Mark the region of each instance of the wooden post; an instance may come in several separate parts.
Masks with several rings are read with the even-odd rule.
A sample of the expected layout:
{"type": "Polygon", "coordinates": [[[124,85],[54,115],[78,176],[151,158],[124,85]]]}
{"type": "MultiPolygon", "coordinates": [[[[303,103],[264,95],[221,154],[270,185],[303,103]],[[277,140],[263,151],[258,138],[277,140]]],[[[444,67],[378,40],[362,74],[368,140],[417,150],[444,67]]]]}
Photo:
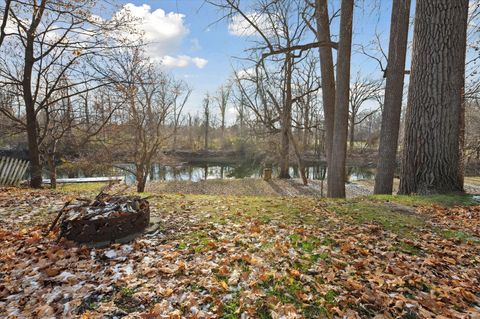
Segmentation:
{"type": "Polygon", "coordinates": [[[267,168],[269,167],[265,168],[264,167],[263,174],[263,180],[266,181],[270,181],[272,178],[272,168],[267,168]]]}

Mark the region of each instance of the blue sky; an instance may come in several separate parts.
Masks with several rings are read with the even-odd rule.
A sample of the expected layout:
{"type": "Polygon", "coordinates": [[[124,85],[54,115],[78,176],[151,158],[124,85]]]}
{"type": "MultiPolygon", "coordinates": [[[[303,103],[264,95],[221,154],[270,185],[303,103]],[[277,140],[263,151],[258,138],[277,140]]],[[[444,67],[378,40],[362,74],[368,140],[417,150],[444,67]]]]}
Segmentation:
{"type": "MultiPolygon", "coordinates": [[[[245,56],[244,50],[249,47],[249,38],[244,36],[237,36],[229,32],[229,21],[224,20],[215,23],[223,14],[216,8],[201,0],[162,0],[158,1],[136,0],[134,1],[122,1],[126,4],[130,3],[138,9],[147,4],[149,8],[143,7],[143,14],[148,14],[148,17],[158,16],[162,9],[165,13],[165,19],[172,15],[180,18],[182,31],[176,35],[180,39],[172,45],[172,41],[160,40],[156,51],[172,57],[169,61],[173,65],[167,68],[178,77],[186,81],[194,91],[186,108],[187,113],[200,111],[202,100],[207,91],[214,94],[217,89],[232,74],[232,65],[237,65],[238,60],[233,57],[245,56]],[[199,68],[191,59],[207,60],[207,64],[201,63],[199,68]],[[185,66],[174,65],[178,62],[179,57],[183,57],[185,66]],[[167,49],[161,46],[170,46],[167,49]]],[[[388,50],[388,42],[391,1],[366,1],[356,7],[354,22],[354,44],[367,44],[374,39],[375,32],[381,33],[384,50],[388,50]]],[[[358,53],[354,50],[352,61],[352,78],[359,69],[365,77],[378,78],[382,76],[377,63],[370,58],[358,53]]],[[[339,1],[333,1],[330,9],[334,10],[339,8],[339,1]]],[[[333,34],[336,33],[337,22],[333,27],[333,34]]]]}

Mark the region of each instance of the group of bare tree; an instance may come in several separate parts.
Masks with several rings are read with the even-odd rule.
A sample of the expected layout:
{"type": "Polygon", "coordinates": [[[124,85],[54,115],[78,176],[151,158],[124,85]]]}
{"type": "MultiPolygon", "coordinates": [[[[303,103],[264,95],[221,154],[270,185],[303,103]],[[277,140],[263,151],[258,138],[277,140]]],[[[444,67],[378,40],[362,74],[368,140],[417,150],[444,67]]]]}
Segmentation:
{"type": "Polygon", "coordinates": [[[43,0],[31,2],[12,0],[5,3],[0,35],[0,85],[2,89],[0,114],[7,119],[11,134],[26,134],[30,163],[31,187],[40,187],[42,183],[42,169],[46,164],[50,173],[51,185],[55,187],[57,165],[62,154],[78,154],[86,144],[103,145],[109,155],[122,149],[124,160],[133,162],[139,191],[144,191],[146,178],[152,160],[169,133],[173,122],[174,130],[178,127],[181,112],[191,92],[185,84],[174,79],[143,54],[144,43],[135,27],[138,22],[127,13],[113,14],[117,8],[108,1],[59,1],[43,0]],[[104,8],[112,9],[112,19],[103,19],[93,13],[104,8]]]}
{"type": "MultiPolygon", "coordinates": [[[[352,0],[342,0],[339,11],[330,12],[327,0],[306,1],[298,0],[275,1],[259,0],[246,4],[239,0],[211,1],[212,4],[222,9],[226,17],[243,20],[248,26],[252,44],[245,59],[250,64],[235,75],[242,98],[264,131],[279,136],[280,178],[288,178],[288,156],[292,145],[301,168],[302,152],[292,132],[300,127],[307,132],[314,126],[321,125],[324,131],[325,155],[328,168],[328,197],[345,197],[345,170],[348,139],[352,150],[355,142],[355,127],[379,111],[382,115],[375,193],[392,193],[394,174],[397,167],[397,155],[404,91],[405,74],[411,74],[405,120],[400,190],[403,194],[457,191],[463,190],[463,156],[465,116],[464,106],[465,66],[469,67],[469,75],[476,74],[475,64],[479,55],[466,56],[467,43],[477,51],[479,41],[474,32],[466,30],[469,24],[478,17],[479,5],[476,1],[470,4],[468,0],[420,1],[416,3],[414,24],[411,72],[406,69],[411,0],[392,0],[392,6],[389,47],[386,67],[383,76],[386,80],[384,88],[383,79],[369,79],[359,76],[352,81],[350,75],[354,7],[363,5],[352,0]],[[311,123],[310,110],[319,105],[317,93],[321,82],[322,123],[311,123]],[[377,106],[360,113],[360,107],[370,100],[377,106]],[[318,62],[309,63],[315,53],[313,48],[319,48],[318,62]],[[308,69],[313,65],[320,70],[320,77],[308,69]],[[295,121],[292,114],[300,114],[304,122],[295,121]],[[321,79],[317,86],[310,86],[312,78],[321,79]],[[306,79],[299,76],[302,71],[310,74],[306,79]],[[338,43],[331,40],[334,33],[338,34],[338,43]],[[340,16],[339,24],[331,22],[340,16]],[[318,100],[309,100],[313,93],[318,100]],[[338,25],[338,30],[332,30],[334,25],[338,25]],[[446,20],[456,22],[449,25],[446,20]],[[442,16],[444,10],[448,18],[442,16]]],[[[475,81],[471,81],[466,97],[476,96],[475,81]]]]}

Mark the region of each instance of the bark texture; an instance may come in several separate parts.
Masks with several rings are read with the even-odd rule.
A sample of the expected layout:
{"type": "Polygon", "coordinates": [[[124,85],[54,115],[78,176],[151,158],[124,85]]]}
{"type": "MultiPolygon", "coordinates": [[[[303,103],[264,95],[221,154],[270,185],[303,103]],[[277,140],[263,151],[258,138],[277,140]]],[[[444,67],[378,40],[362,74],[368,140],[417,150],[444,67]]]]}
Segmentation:
{"type": "Polygon", "coordinates": [[[461,147],[463,139],[463,122],[464,84],[467,19],[469,0],[423,0],[416,3],[412,67],[406,118],[404,149],[404,157],[402,165],[400,188],[400,194],[416,193],[421,194],[444,193],[458,191],[463,191],[462,154],[461,147]]]}
{"type": "Polygon", "coordinates": [[[379,146],[379,153],[375,181],[374,194],[392,194],[394,174],[396,166],[396,161],[402,102],[405,71],[405,63],[408,38],[408,32],[411,0],[392,0],[392,7],[390,37],[388,56],[388,63],[386,73],[386,81],[384,105],[379,146]]]}
{"type": "MultiPolygon", "coordinates": [[[[330,167],[332,145],[333,141],[334,120],[335,106],[335,86],[334,67],[331,47],[322,46],[319,48],[320,58],[321,77],[323,108],[324,112],[325,130],[325,150],[327,163],[327,167],[330,167]]],[[[330,30],[330,24],[328,10],[328,0],[316,0],[317,41],[324,42],[331,41],[330,30]]]]}
{"type": "Polygon", "coordinates": [[[335,105],[334,123],[333,140],[331,156],[331,163],[329,163],[327,179],[328,190],[328,197],[341,198],[345,198],[345,169],[347,145],[347,134],[348,126],[349,104],[350,74],[351,45],[352,41],[353,6],[354,0],[342,0],[341,10],[340,33],[337,62],[336,86],[335,105]]]}

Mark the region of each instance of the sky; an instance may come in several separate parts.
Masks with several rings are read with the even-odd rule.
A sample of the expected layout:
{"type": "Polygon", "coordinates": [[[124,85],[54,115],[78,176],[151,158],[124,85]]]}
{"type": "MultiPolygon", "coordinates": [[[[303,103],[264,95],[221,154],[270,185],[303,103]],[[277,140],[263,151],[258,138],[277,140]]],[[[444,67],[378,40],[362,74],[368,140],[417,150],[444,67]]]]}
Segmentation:
{"type": "MultiPolygon", "coordinates": [[[[195,113],[201,110],[203,98],[208,91],[211,95],[232,75],[233,66],[239,66],[239,60],[235,57],[243,57],[247,55],[245,51],[251,43],[252,38],[239,30],[243,26],[234,25],[228,20],[219,20],[222,16],[222,12],[215,7],[201,0],[161,0],[157,1],[139,0],[122,1],[134,15],[143,19],[142,27],[148,41],[153,43],[147,50],[152,57],[161,59],[165,68],[177,77],[186,81],[193,90],[192,94],[186,106],[185,111],[195,113]]],[[[377,62],[355,51],[356,45],[361,43],[366,45],[373,40],[376,32],[381,35],[385,51],[387,51],[390,14],[390,1],[369,1],[365,0],[362,5],[355,7],[354,28],[354,50],[352,58],[352,77],[360,70],[365,77],[378,78],[382,76],[377,62]]],[[[234,119],[234,108],[230,106],[226,116],[230,122],[234,119]]],[[[333,11],[339,8],[338,1],[334,1],[329,9],[333,11]]],[[[333,25],[334,34],[339,21],[333,25]]]]}

